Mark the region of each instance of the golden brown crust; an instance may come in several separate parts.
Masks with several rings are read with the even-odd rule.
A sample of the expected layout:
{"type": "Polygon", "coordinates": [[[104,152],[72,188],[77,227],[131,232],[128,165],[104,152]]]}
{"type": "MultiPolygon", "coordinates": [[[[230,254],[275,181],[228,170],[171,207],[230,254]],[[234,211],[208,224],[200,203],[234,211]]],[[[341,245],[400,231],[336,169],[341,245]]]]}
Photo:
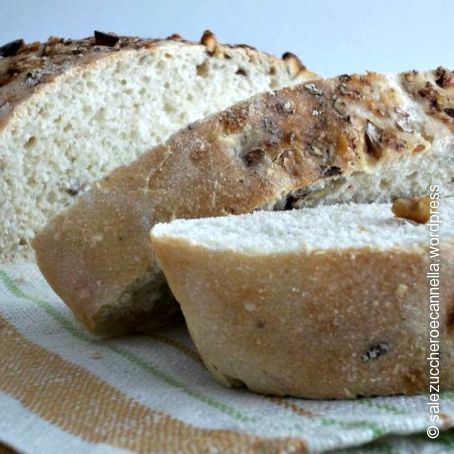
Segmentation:
{"type": "MultiPolygon", "coordinates": [[[[0,129],[4,126],[17,106],[34,94],[38,92],[46,85],[54,81],[61,75],[73,68],[83,67],[103,58],[126,51],[158,48],[167,42],[178,42],[185,45],[196,46],[200,44],[185,40],[175,33],[166,39],[147,39],[136,37],[119,36],[95,31],[94,36],[79,40],[51,37],[44,43],[36,42],[26,44],[20,39],[2,46],[9,50],[0,53],[0,129]]],[[[218,58],[227,58],[228,49],[245,46],[230,46],[218,44],[215,36],[212,32],[206,31],[203,36],[201,42],[206,47],[209,54],[218,58]],[[217,51],[212,53],[211,48],[215,44],[217,51]]],[[[258,51],[248,46],[246,50],[254,59],[260,54],[271,61],[281,62],[278,58],[258,51]]],[[[305,74],[316,76],[305,69],[299,69],[294,72],[289,68],[290,73],[295,77],[301,77],[305,74]]]]}
{"type": "MultiPolygon", "coordinates": [[[[206,249],[177,238],[152,237],[154,249],[174,294],[180,303],[192,337],[206,365],[220,382],[228,386],[245,386],[259,393],[296,396],[316,399],[349,398],[364,396],[423,393],[428,391],[429,331],[430,327],[427,271],[428,252],[425,248],[380,250],[367,248],[319,251],[312,253],[301,251],[275,255],[270,254],[254,255],[231,251],[206,249]]],[[[454,242],[443,246],[440,307],[441,359],[441,389],[452,389],[454,385],[454,341],[452,323],[454,288],[454,242]]]]}
{"type": "Polygon", "coordinates": [[[331,181],[358,171],[373,172],[377,163],[392,161],[428,151],[434,138],[452,140],[452,133],[442,121],[427,115],[413,116],[410,122],[405,96],[395,78],[374,73],[369,73],[307,83],[254,97],[206,119],[195,123],[171,137],[168,142],[143,155],[130,165],[118,168],[82,197],[77,204],[53,220],[46,229],[37,236],[34,243],[38,264],[52,287],[91,329],[95,328],[94,318],[103,305],[119,305],[126,288],[158,269],[148,248],[148,231],[157,222],[163,222],[176,218],[192,218],[244,213],[276,204],[288,193],[325,180],[331,181]]]}

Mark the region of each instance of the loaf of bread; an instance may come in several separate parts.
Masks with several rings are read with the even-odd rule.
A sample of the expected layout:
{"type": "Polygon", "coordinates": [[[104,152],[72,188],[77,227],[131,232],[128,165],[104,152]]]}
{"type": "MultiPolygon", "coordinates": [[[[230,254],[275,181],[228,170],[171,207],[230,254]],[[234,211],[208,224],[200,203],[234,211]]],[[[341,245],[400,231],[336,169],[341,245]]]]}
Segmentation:
{"type": "Polygon", "coordinates": [[[79,40],[51,38],[46,42],[25,45],[20,39],[0,48],[0,216],[0,262],[10,262],[34,259],[30,243],[36,231],[42,228],[48,220],[70,204],[94,182],[116,167],[134,159],[185,125],[257,93],[293,84],[315,77],[290,53],[279,59],[245,46],[218,45],[213,34],[206,31],[200,44],[186,41],[175,35],[166,40],[151,40],[116,36],[95,32],[95,37],[79,40]]]}
{"type": "Polygon", "coordinates": [[[131,164],[116,169],[78,199],[77,203],[53,219],[34,241],[38,265],[52,287],[90,330],[97,333],[110,334],[139,329],[161,321],[161,316],[174,308],[168,297],[170,293],[149,246],[149,230],[158,222],[166,222],[176,218],[194,218],[246,213],[256,210],[283,210],[322,203],[387,201],[395,197],[426,194],[432,181],[437,183],[443,196],[453,195],[454,99],[453,73],[441,68],[428,72],[410,72],[394,75],[371,73],[314,81],[256,96],[189,126],[175,134],[165,143],[144,154],[131,164]]]}
{"type": "Polygon", "coordinates": [[[219,382],[228,386],[243,386],[260,393],[323,399],[381,395],[424,393],[429,391],[429,371],[438,364],[440,389],[454,389],[454,198],[439,201],[433,198],[434,221],[430,226],[394,217],[389,204],[345,204],[281,212],[259,212],[248,215],[192,220],[176,220],[168,224],[158,224],[152,231],[152,244],[172,291],[180,303],[191,335],[206,365],[219,382]],[[429,261],[429,246],[440,255],[429,261]],[[431,349],[430,336],[437,344],[438,352],[431,349]],[[429,368],[431,353],[434,360],[429,368]]]}

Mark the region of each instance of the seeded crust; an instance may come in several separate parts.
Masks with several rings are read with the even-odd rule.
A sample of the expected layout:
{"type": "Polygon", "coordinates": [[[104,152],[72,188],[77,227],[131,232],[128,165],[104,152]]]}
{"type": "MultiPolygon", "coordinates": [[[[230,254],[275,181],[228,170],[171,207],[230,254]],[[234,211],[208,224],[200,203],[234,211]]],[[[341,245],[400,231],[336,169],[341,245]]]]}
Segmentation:
{"type": "MultiPolygon", "coordinates": [[[[332,182],[361,173],[375,173],[384,164],[411,160],[430,152],[433,143],[437,141],[452,145],[454,130],[453,106],[454,88],[438,82],[442,72],[449,80],[454,73],[439,69],[423,73],[408,72],[395,76],[370,73],[312,82],[257,96],[189,126],[131,164],[118,168],[80,198],[75,205],[54,219],[35,239],[34,246],[39,267],[52,287],[91,331],[103,334],[109,334],[144,328],[163,310],[157,296],[151,304],[142,290],[140,303],[135,302],[135,293],[150,285],[160,272],[149,246],[148,233],[153,224],[179,218],[192,218],[244,213],[259,209],[292,209],[293,194],[320,182],[332,182]],[[429,85],[438,107],[419,91],[429,85]]],[[[453,195],[452,181],[444,182],[443,195],[453,195]]],[[[424,194],[394,194],[392,186],[388,191],[390,197],[424,194]]],[[[366,202],[368,194],[358,194],[366,202]]],[[[452,168],[452,157],[445,164],[452,168]]]]}
{"type": "MultiPolygon", "coordinates": [[[[165,39],[148,39],[95,32],[94,36],[79,40],[51,37],[45,42],[24,43],[23,40],[17,40],[0,47],[0,132],[20,105],[30,97],[36,94],[47,84],[55,82],[59,76],[74,68],[92,64],[98,60],[116,54],[127,51],[156,48],[168,41],[177,41],[186,45],[195,46],[202,44],[206,47],[209,54],[221,58],[228,58],[229,49],[240,47],[250,54],[252,60],[264,55],[272,61],[281,62],[277,57],[257,51],[254,47],[243,45],[229,45],[219,44],[212,32],[206,30],[199,43],[184,40],[180,35],[175,34],[165,39]]],[[[303,81],[317,76],[309,71],[294,54],[287,53],[282,57],[293,77],[303,77],[303,81]]]]}

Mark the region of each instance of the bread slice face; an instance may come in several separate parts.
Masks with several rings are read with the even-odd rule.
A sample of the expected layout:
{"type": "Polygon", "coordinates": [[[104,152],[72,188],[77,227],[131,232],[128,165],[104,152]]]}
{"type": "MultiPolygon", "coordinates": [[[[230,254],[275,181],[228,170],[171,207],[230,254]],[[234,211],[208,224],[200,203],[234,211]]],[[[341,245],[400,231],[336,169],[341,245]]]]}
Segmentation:
{"type": "Polygon", "coordinates": [[[2,220],[0,227],[0,262],[10,262],[34,259],[30,243],[36,231],[40,230],[50,218],[70,205],[94,182],[118,166],[133,160],[187,124],[231,105],[254,94],[297,83],[316,76],[306,70],[294,55],[279,59],[245,46],[226,46],[218,44],[214,36],[207,31],[199,44],[176,37],[166,40],[149,40],[98,34],[94,37],[81,40],[50,39],[46,42],[19,46],[16,55],[0,58],[0,212],[2,220]]]}
{"type": "Polygon", "coordinates": [[[454,383],[454,199],[442,200],[438,211],[442,223],[434,223],[441,246],[439,261],[428,262],[432,227],[393,217],[390,204],[345,204],[281,212],[258,212],[248,215],[192,220],[179,220],[155,226],[151,235],[154,250],[172,291],[180,303],[191,335],[206,365],[220,383],[229,386],[243,386],[260,393],[322,399],[421,393],[429,391],[429,371],[427,359],[430,355],[431,303],[438,306],[440,389],[453,389],[454,383]],[[438,286],[429,289],[429,282],[437,276],[438,286]],[[432,272],[429,263],[437,263],[438,272],[432,272]]]}
{"type": "Polygon", "coordinates": [[[167,142],[144,154],[131,164],[116,169],[80,198],[71,208],[55,218],[35,239],[34,243],[38,264],[49,283],[90,330],[100,333],[110,333],[142,328],[168,307],[158,295],[165,287],[153,285],[160,271],[149,248],[148,232],[156,223],[179,219],[247,213],[257,210],[282,210],[322,203],[389,201],[396,197],[427,194],[430,184],[438,184],[442,196],[453,195],[453,169],[454,119],[451,114],[454,88],[445,82],[453,75],[442,68],[424,73],[411,72],[395,75],[371,73],[310,82],[253,97],[189,126],[172,136],[167,142]]]}

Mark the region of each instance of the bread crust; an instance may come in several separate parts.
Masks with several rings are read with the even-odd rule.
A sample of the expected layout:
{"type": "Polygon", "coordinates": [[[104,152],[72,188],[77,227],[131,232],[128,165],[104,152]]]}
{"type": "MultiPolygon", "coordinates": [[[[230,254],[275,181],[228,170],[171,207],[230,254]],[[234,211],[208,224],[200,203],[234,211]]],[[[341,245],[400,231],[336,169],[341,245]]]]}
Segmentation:
{"type": "MultiPolygon", "coordinates": [[[[454,88],[436,85],[436,71],[418,74],[410,85],[431,84],[441,110],[435,112],[426,108],[426,101],[406,86],[408,72],[395,77],[373,73],[340,77],[329,80],[311,82],[254,97],[189,126],[131,164],[117,169],[103,179],[71,208],[55,218],[35,239],[33,244],[39,267],[51,286],[91,331],[111,333],[107,320],[105,325],[97,318],[102,306],[111,306],[113,315],[126,299],[134,308],[133,296],[129,289],[137,283],[143,283],[158,269],[148,243],[148,233],[154,224],[178,218],[193,218],[245,213],[278,205],[287,194],[318,182],[331,181],[360,172],[373,172],[381,165],[429,152],[434,140],[453,142],[454,120],[445,110],[452,108],[454,88]],[[408,108],[416,112],[410,116],[408,108]]],[[[126,317],[122,316],[124,331],[128,330],[126,317]]]]}
{"type": "MultiPolygon", "coordinates": [[[[136,37],[120,36],[95,32],[94,36],[78,40],[55,37],[51,37],[45,42],[22,43],[15,47],[15,54],[3,58],[0,51],[0,132],[5,126],[11,120],[21,104],[31,97],[39,94],[49,84],[58,83],[58,79],[69,72],[81,70],[105,58],[113,58],[119,61],[125,52],[144,50],[152,51],[167,46],[203,46],[207,49],[207,53],[214,58],[228,58],[228,49],[241,49],[253,60],[267,60],[272,64],[282,65],[282,60],[274,56],[259,51],[252,47],[240,44],[233,46],[218,43],[214,35],[207,30],[202,37],[200,43],[185,40],[175,33],[166,39],[148,39],[136,37]],[[211,40],[206,39],[210,33],[211,40]]],[[[318,77],[306,69],[294,55],[291,60],[283,58],[290,74],[297,79],[305,80],[318,77]]]]}
{"type": "MultiPolygon", "coordinates": [[[[154,249],[174,294],[180,303],[192,337],[206,365],[219,382],[227,386],[245,386],[258,393],[293,396],[317,399],[335,399],[385,395],[425,393],[429,391],[429,369],[428,365],[430,320],[429,316],[428,251],[424,248],[378,250],[371,248],[364,248],[255,255],[225,250],[214,250],[179,239],[152,235],[154,249]]],[[[454,242],[450,240],[443,244],[440,309],[440,382],[442,390],[454,388],[454,242]]]]}

